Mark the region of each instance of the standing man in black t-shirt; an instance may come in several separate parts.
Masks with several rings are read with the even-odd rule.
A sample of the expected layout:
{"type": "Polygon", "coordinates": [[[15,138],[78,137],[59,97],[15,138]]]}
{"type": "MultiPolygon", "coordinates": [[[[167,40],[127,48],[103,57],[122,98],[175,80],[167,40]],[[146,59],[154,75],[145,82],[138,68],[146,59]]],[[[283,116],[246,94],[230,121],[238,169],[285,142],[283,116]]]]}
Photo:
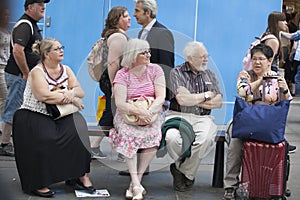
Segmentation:
{"type": "Polygon", "coordinates": [[[2,141],[0,147],[0,155],[10,156],[14,156],[14,151],[13,146],[10,141],[10,139],[12,128],[12,124],[13,116],[15,112],[21,105],[23,101],[23,94],[28,76],[29,72],[39,61],[39,57],[32,52],[32,46],[35,41],[43,39],[38,27],[37,22],[44,17],[46,6],[45,8],[45,3],[47,3],[51,0],[26,0],[24,4],[25,12],[18,21],[12,31],[12,42],[10,51],[11,51],[10,57],[7,64],[5,68],[5,80],[7,85],[8,93],[4,110],[2,126],[2,141]]]}

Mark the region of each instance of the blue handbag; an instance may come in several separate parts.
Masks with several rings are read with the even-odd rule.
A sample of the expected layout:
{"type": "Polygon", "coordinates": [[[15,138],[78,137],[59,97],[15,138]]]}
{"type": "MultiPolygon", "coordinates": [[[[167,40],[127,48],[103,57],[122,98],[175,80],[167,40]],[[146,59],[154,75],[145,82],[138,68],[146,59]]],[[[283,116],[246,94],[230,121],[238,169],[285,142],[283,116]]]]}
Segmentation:
{"type": "Polygon", "coordinates": [[[250,105],[245,101],[239,97],[236,97],[233,114],[232,138],[239,138],[245,140],[251,139],[274,144],[278,143],[286,139],[284,136],[286,123],[290,102],[289,100],[280,101],[274,105],[257,105],[259,104],[250,105]]]}

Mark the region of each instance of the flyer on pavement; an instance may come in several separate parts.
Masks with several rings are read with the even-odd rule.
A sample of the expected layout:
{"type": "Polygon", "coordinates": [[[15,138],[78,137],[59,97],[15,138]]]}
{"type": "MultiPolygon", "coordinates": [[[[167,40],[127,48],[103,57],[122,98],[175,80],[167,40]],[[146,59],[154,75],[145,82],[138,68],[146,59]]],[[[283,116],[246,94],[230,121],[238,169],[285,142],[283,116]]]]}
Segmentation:
{"type": "Polygon", "coordinates": [[[96,192],[92,194],[88,193],[84,190],[75,190],[76,197],[110,197],[110,195],[108,191],[109,190],[103,189],[99,190],[96,190],[96,192]]]}

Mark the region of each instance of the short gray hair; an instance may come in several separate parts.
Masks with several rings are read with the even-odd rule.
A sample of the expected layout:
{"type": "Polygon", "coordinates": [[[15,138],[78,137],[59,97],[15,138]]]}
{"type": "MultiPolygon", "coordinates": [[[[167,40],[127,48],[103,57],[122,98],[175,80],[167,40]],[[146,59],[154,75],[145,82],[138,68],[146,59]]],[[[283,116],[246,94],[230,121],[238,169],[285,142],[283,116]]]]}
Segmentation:
{"type": "Polygon", "coordinates": [[[142,6],[145,13],[148,9],[149,11],[150,9],[151,13],[150,17],[152,18],[156,18],[158,8],[157,5],[156,0],[135,0],[136,3],[140,3],[144,4],[142,6]]]}
{"type": "Polygon", "coordinates": [[[144,52],[144,51],[149,49],[150,47],[149,43],[145,40],[134,38],[135,39],[130,39],[125,46],[122,60],[121,65],[122,66],[126,68],[130,68],[132,67],[132,63],[136,62],[136,57],[137,59],[138,54],[144,52]]]}
{"type": "Polygon", "coordinates": [[[197,50],[202,49],[206,50],[206,48],[202,42],[194,41],[188,43],[187,44],[184,49],[183,52],[185,58],[187,61],[187,57],[192,56],[194,55],[195,51],[199,51],[197,50]]]}

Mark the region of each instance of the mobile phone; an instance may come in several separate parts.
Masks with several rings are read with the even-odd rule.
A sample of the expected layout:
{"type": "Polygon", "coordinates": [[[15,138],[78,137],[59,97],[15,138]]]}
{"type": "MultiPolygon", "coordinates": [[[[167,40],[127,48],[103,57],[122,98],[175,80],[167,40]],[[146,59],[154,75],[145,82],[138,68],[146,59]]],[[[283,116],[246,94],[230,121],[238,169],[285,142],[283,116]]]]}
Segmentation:
{"type": "Polygon", "coordinates": [[[275,75],[271,76],[265,76],[264,75],[263,80],[270,79],[278,79],[279,76],[278,75],[275,75]]]}

